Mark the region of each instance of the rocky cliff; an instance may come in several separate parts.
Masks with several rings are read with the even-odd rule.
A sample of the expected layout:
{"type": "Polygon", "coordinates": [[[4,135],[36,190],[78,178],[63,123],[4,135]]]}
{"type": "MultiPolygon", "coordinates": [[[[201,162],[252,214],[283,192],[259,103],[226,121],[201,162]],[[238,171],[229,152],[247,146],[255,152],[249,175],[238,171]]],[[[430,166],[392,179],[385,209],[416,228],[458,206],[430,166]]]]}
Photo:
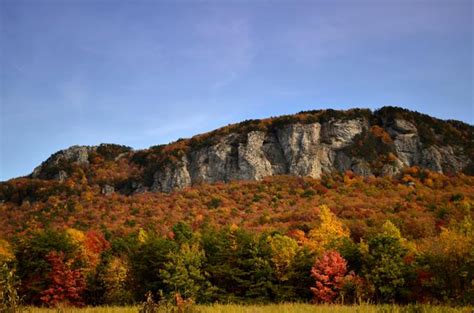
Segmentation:
{"type": "Polygon", "coordinates": [[[246,121],[187,139],[182,139],[167,145],[155,146],[145,150],[132,151],[129,147],[114,145],[102,145],[95,147],[76,146],[57,152],[32,172],[31,178],[66,180],[80,169],[89,181],[106,187],[129,192],[152,191],[168,192],[198,183],[237,180],[258,180],[270,175],[294,175],[318,178],[322,175],[337,172],[351,171],[360,175],[397,175],[404,167],[417,166],[438,172],[449,173],[464,171],[470,173],[473,167],[474,151],[474,127],[457,121],[443,121],[419,113],[392,107],[385,107],[374,112],[362,109],[343,111],[326,110],[302,112],[294,115],[258,120],[246,121]],[[110,168],[110,164],[120,162],[134,169],[133,174],[93,182],[95,176],[89,172],[102,168],[110,168]],[[98,156],[100,161],[93,162],[98,156]]]}

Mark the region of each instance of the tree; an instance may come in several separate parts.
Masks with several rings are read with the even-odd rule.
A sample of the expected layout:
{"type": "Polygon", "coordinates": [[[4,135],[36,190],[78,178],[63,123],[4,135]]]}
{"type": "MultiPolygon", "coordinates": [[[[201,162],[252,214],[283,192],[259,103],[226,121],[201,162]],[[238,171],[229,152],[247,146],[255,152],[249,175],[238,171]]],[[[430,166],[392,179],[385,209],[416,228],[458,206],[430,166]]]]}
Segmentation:
{"type": "Polygon", "coordinates": [[[289,279],[291,268],[298,251],[298,246],[297,242],[293,239],[289,237],[278,234],[275,235],[267,237],[269,238],[267,239],[271,249],[271,260],[274,267],[277,278],[280,281],[285,281],[289,279]]]}
{"type": "Polygon", "coordinates": [[[193,232],[190,226],[183,222],[180,222],[173,226],[173,228],[174,240],[179,244],[181,243],[190,242],[193,240],[194,236],[193,232]]]}
{"type": "Polygon", "coordinates": [[[64,253],[64,261],[74,260],[77,252],[77,246],[72,243],[69,236],[65,232],[61,232],[52,230],[35,232],[28,237],[23,237],[18,242],[15,251],[15,256],[17,260],[17,273],[22,283],[20,289],[20,296],[24,297],[24,302],[38,305],[42,303],[39,294],[48,287],[49,275],[52,269],[52,265],[48,258],[48,254],[53,251],[60,253],[64,253]]]}
{"type": "Polygon", "coordinates": [[[420,264],[426,272],[427,276],[422,283],[425,290],[429,292],[430,296],[434,299],[470,304],[474,304],[474,287],[472,283],[474,279],[474,228],[471,219],[467,217],[460,223],[455,224],[448,228],[443,228],[439,237],[424,242],[421,249],[421,254],[419,260],[420,264]]]}
{"type": "Polygon", "coordinates": [[[381,230],[381,234],[386,236],[395,238],[401,240],[402,238],[400,231],[390,220],[386,220],[382,226],[381,230]]]}
{"type": "Polygon", "coordinates": [[[225,302],[238,302],[266,301],[275,298],[275,288],[278,284],[272,264],[271,259],[271,250],[267,240],[268,235],[263,233],[259,239],[253,234],[241,229],[233,228],[218,231],[210,229],[205,231],[202,237],[203,246],[206,252],[206,271],[209,272],[209,278],[213,285],[217,287],[215,295],[217,300],[225,302]]]}
{"type": "Polygon", "coordinates": [[[353,274],[347,274],[347,262],[337,251],[329,251],[324,253],[321,257],[317,259],[311,271],[311,276],[316,280],[315,287],[311,287],[311,291],[313,292],[315,302],[333,302],[338,296],[344,286],[345,282],[353,276],[353,274]]]}
{"type": "Polygon", "coordinates": [[[13,253],[10,245],[6,240],[0,239],[0,265],[5,262],[9,262],[13,260],[14,260],[15,257],[13,253]]]}
{"type": "Polygon", "coordinates": [[[123,245],[129,245],[134,247],[130,253],[130,262],[131,270],[134,276],[134,281],[135,285],[134,290],[136,298],[139,299],[143,298],[148,291],[151,291],[155,295],[159,290],[163,290],[167,287],[162,280],[160,272],[169,260],[170,253],[176,251],[179,247],[171,240],[154,236],[150,234],[147,239],[142,245],[135,241],[129,244],[127,243],[123,245]]]}
{"type": "Polygon", "coordinates": [[[324,251],[329,248],[334,248],[342,238],[348,238],[349,234],[348,230],[344,228],[343,224],[341,222],[331,211],[325,204],[320,206],[319,224],[313,229],[309,232],[309,238],[311,242],[313,248],[316,252],[320,254],[324,251]]]}
{"type": "Polygon", "coordinates": [[[51,270],[48,276],[49,280],[49,285],[46,290],[43,290],[40,294],[40,298],[43,303],[49,306],[56,306],[60,304],[79,306],[84,305],[82,294],[85,288],[85,280],[80,270],[72,268],[72,261],[65,262],[65,256],[63,252],[51,251],[46,257],[51,266],[51,270]]]}
{"type": "Polygon", "coordinates": [[[400,239],[394,237],[390,235],[379,234],[369,239],[367,246],[367,250],[365,254],[365,259],[363,271],[368,282],[372,284],[377,302],[393,302],[401,299],[403,289],[407,283],[406,278],[408,271],[407,265],[404,263],[404,259],[407,254],[407,250],[401,244],[400,239]]]}
{"type": "Polygon", "coordinates": [[[127,304],[132,302],[132,297],[131,290],[127,288],[127,282],[129,278],[129,267],[127,263],[123,258],[119,257],[112,257],[107,264],[107,265],[99,274],[99,279],[104,287],[105,290],[104,295],[104,303],[108,304],[121,305],[127,304]]]}
{"type": "Polygon", "coordinates": [[[178,251],[172,251],[168,256],[169,261],[164,264],[164,268],[159,271],[167,292],[173,296],[178,293],[186,299],[190,298],[196,301],[205,301],[208,296],[212,288],[211,285],[207,279],[207,273],[202,269],[205,258],[204,251],[200,248],[198,244],[193,244],[183,243],[178,251]]]}
{"type": "Polygon", "coordinates": [[[247,275],[242,266],[243,258],[238,255],[243,242],[249,241],[253,239],[244,232],[240,230],[226,228],[219,230],[212,228],[206,228],[203,233],[201,238],[202,246],[205,252],[206,258],[206,262],[204,266],[205,271],[209,273],[209,279],[212,285],[217,288],[214,299],[223,302],[227,302],[239,300],[245,298],[244,294],[246,289],[242,285],[247,279],[247,275]]]}

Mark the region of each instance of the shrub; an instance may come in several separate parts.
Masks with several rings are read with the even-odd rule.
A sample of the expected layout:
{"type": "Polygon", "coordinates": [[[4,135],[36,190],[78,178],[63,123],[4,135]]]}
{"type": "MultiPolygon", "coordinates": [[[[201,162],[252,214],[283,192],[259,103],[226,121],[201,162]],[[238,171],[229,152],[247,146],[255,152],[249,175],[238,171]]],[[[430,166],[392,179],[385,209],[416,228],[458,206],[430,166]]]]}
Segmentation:
{"type": "Polygon", "coordinates": [[[14,269],[10,269],[6,262],[4,263],[0,269],[0,312],[9,313],[14,313],[21,312],[22,310],[20,299],[17,292],[18,282],[14,269]]]}

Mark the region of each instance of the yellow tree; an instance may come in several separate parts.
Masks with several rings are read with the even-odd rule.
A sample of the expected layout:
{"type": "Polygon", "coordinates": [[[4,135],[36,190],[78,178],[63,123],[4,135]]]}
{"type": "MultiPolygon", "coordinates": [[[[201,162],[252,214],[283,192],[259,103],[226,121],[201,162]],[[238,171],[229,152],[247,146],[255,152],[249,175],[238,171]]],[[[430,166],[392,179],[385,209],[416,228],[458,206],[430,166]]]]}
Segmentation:
{"type": "Polygon", "coordinates": [[[401,233],[398,227],[395,225],[389,220],[388,220],[386,221],[385,221],[381,228],[381,234],[390,237],[397,239],[400,242],[401,246],[407,249],[410,255],[414,257],[417,251],[416,246],[415,244],[402,237],[401,233]]]}
{"type": "Polygon", "coordinates": [[[320,207],[319,224],[309,232],[310,245],[309,246],[312,250],[320,254],[329,248],[337,244],[341,239],[349,237],[349,231],[344,227],[342,223],[337,217],[326,205],[321,205],[320,207]]]}
{"type": "Polygon", "coordinates": [[[381,228],[381,233],[384,235],[398,239],[401,239],[402,237],[399,229],[389,220],[385,221],[381,228]]]}
{"type": "Polygon", "coordinates": [[[469,302],[468,298],[474,294],[474,229],[471,218],[467,217],[461,222],[453,225],[449,228],[443,228],[438,238],[426,240],[422,246],[422,262],[428,266],[428,270],[431,275],[430,279],[424,283],[434,294],[434,298],[446,297],[450,298],[459,303],[469,302]]]}
{"type": "Polygon", "coordinates": [[[104,297],[107,304],[125,304],[129,302],[132,298],[131,291],[126,288],[129,270],[129,266],[125,260],[119,257],[113,257],[110,261],[105,269],[99,274],[99,278],[103,283],[105,287],[105,293],[104,297]]]}
{"type": "Polygon", "coordinates": [[[293,239],[284,235],[276,234],[277,235],[267,237],[268,242],[271,248],[271,258],[275,271],[277,277],[280,281],[284,281],[289,279],[292,264],[298,251],[298,246],[297,242],[293,239]]]}

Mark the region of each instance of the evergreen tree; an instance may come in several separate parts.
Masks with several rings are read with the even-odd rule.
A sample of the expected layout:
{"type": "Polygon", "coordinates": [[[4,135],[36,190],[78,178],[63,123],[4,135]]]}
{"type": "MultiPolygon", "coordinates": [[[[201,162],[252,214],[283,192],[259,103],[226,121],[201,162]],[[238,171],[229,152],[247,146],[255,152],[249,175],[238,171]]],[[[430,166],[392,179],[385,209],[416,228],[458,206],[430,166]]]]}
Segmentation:
{"type": "Polygon", "coordinates": [[[382,302],[394,302],[402,298],[403,290],[407,283],[406,278],[408,272],[408,268],[404,261],[407,251],[401,244],[400,239],[389,235],[380,234],[369,239],[363,268],[363,272],[369,283],[373,286],[374,290],[375,300],[382,302]]]}
{"type": "Polygon", "coordinates": [[[213,290],[212,286],[207,279],[207,274],[203,269],[203,264],[205,261],[205,256],[204,251],[200,248],[198,244],[194,244],[182,243],[179,250],[170,252],[168,256],[168,260],[159,272],[167,293],[172,296],[178,294],[187,299],[192,299],[198,302],[205,302],[210,296],[213,290]]]}

